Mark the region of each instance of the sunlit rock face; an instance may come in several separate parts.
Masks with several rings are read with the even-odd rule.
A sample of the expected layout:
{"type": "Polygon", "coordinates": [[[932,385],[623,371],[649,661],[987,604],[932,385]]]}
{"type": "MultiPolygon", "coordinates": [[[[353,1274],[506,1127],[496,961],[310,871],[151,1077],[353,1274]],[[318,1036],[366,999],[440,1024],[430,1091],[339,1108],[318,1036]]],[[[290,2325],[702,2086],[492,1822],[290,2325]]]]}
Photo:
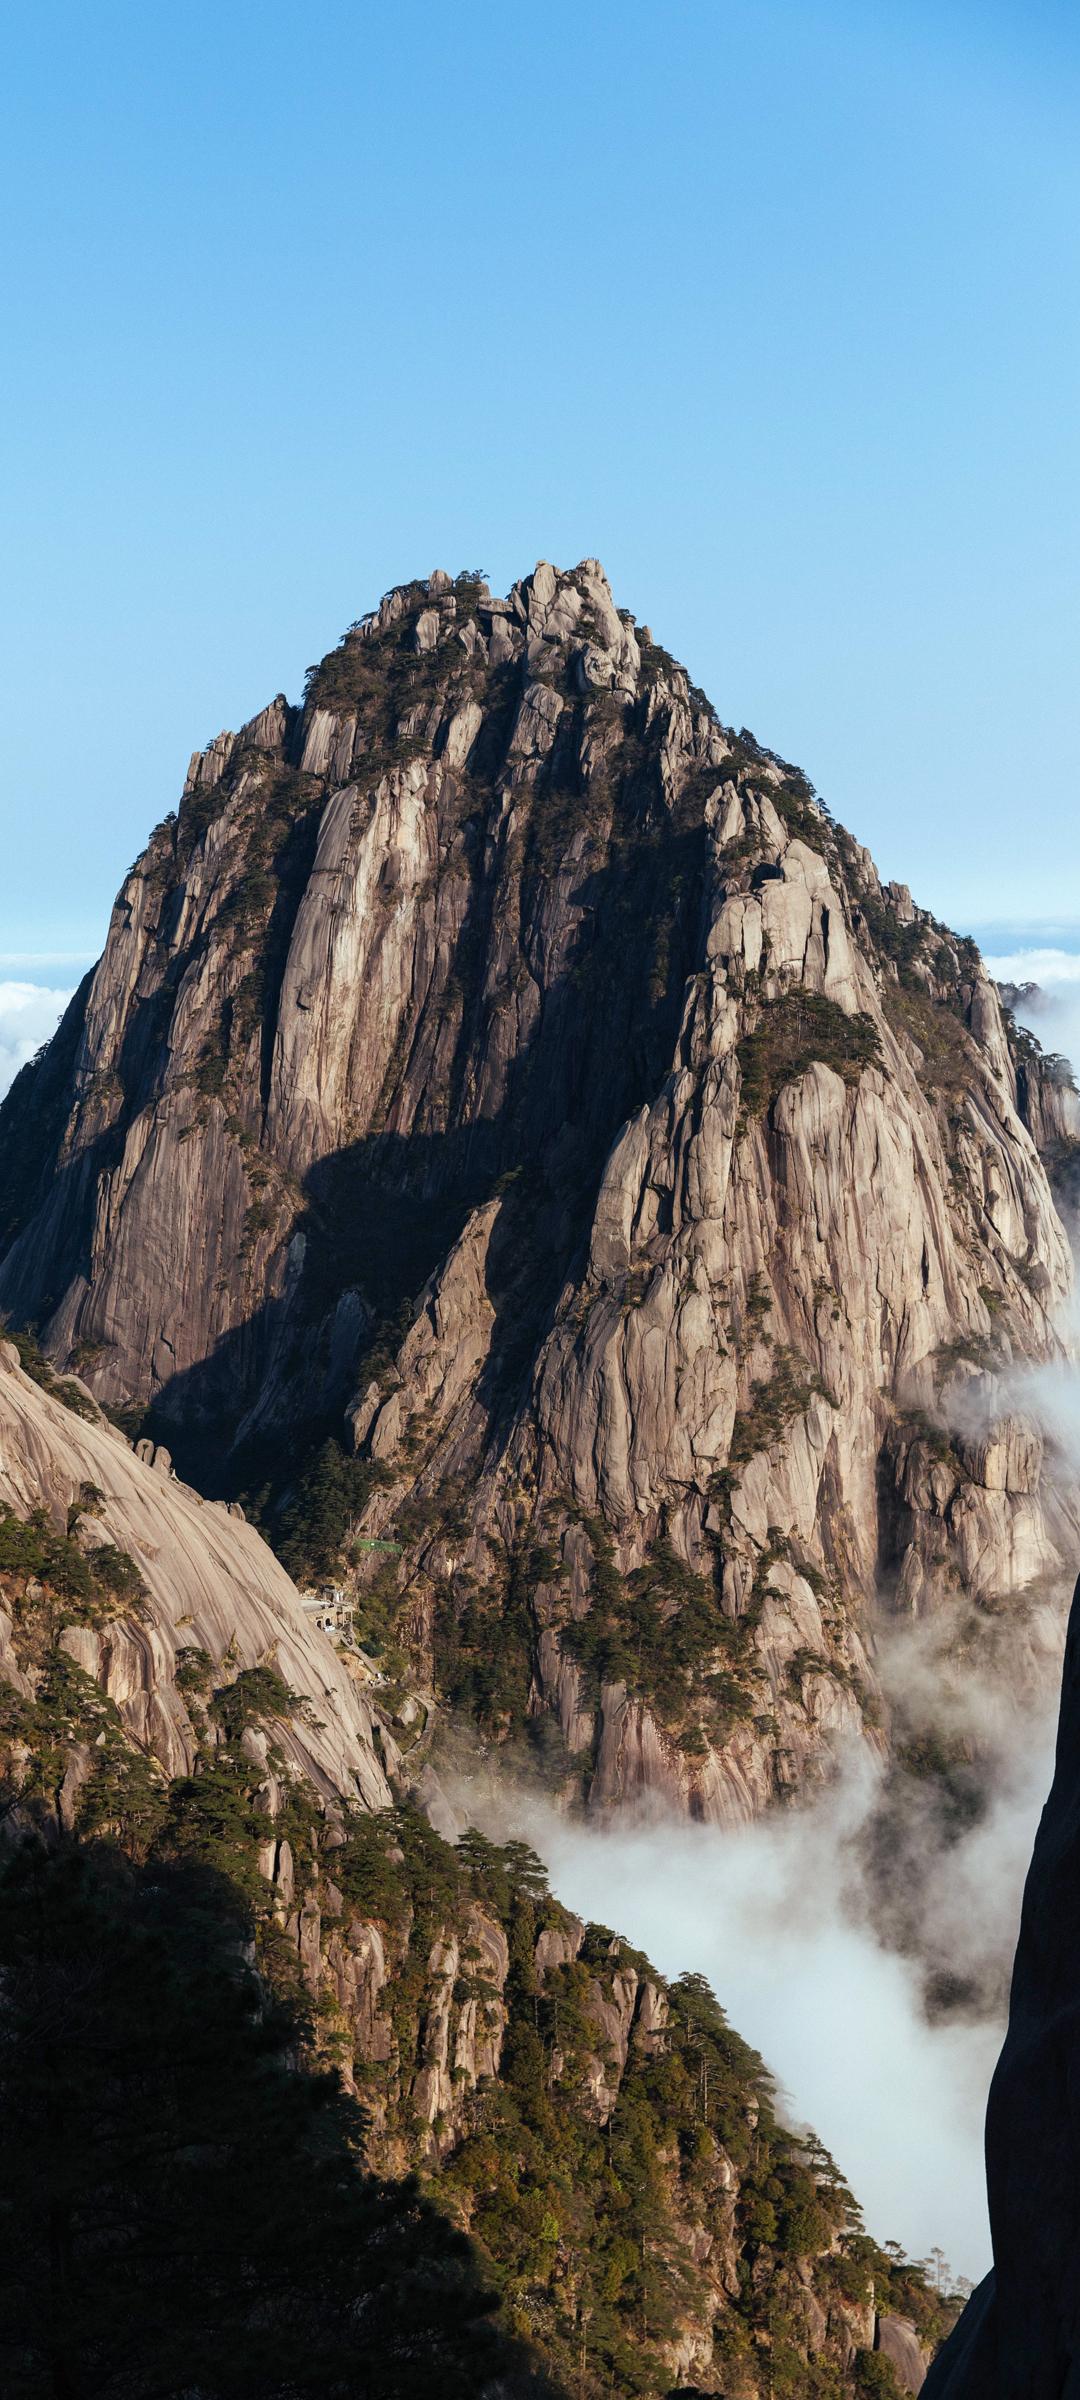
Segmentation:
{"type": "Polygon", "coordinates": [[[727,726],[586,561],[568,574],[543,563],[502,601],[473,576],[396,589],[315,672],[302,709],[279,701],[193,759],[179,814],[159,827],[121,891],[104,954],[44,1059],[19,1079],[0,1118],[0,1302],[107,1403],[145,1406],[187,1473],[225,1493],[282,1479],[328,1430],[373,1466],[361,1539],[395,1543],[397,1634],[429,1686],[477,1709],[496,1738],[543,1724],[596,1809],[647,1801],[732,1823],[815,1779],[843,1741],[884,1743],[871,1606],[1011,1624],[1019,1673],[1036,1670],[1075,1517],[1010,1389],[1010,1367],[1053,1355],[1069,1252],[1031,1130],[1047,1116],[1030,1041],[1021,1059],[975,950],[934,923],[827,814],[800,773],[727,726]]]}
{"type": "MultiPolygon", "coordinates": [[[[394,1748],[328,1641],[316,1630],[285,1570],[241,1513],[203,1500],[174,1477],[166,1453],[141,1457],[86,1400],[79,1414],[21,1370],[15,1346],[0,1339],[0,1507],[25,1523],[38,1512],[60,1533],[78,1517],[81,1541],[89,1552],[107,1542],[133,1561],[143,1589],[139,1610],[61,1628],[58,1645],[115,1705],[125,1733],[170,1778],[192,1773],[200,1741],[176,1670],[186,1655],[203,1654],[223,1680],[270,1661],[303,1707],[274,1726],[274,1738],[284,1762],[325,1798],[352,1799],[370,1809],[390,1804],[384,1761],[394,1748]],[[88,1494],[91,1512],[79,1514],[88,1494]]],[[[0,1679],[30,1694],[15,1657],[6,1591],[0,1594],[0,1679]]]]}
{"type": "Polygon", "coordinates": [[[991,2090],[987,2121],[988,2188],[995,2267],[972,2299],[923,2387],[930,2400],[1072,2400],[1080,2390],[1080,2024],[1080,1588],[1078,1584],[1066,1650],[1054,1781],[1038,1833],[1026,1888],[1012,1988],[1008,2034],[991,2090]]]}

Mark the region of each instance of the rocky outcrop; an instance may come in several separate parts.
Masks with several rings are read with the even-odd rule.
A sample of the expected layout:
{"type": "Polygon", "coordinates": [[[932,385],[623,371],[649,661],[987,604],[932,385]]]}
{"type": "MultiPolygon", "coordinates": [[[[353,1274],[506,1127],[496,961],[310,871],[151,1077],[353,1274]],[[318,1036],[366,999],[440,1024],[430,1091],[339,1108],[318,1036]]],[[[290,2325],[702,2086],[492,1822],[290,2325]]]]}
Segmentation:
{"type": "Polygon", "coordinates": [[[838,1738],[885,1739],[873,1657],[873,1607],[921,1613],[958,1602],[998,1618],[1059,1587],[1076,1513],[1011,1397],[1010,1368],[1052,1354],[1072,1264],[1036,1144],[1037,1047],[1008,1024],[973,946],[946,933],[829,817],[802,775],[720,720],[677,665],[618,610],[595,560],[566,575],[543,563],[505,599],[440,574],[392,593],[313,674],[302,710],[280,701],[194,759],[178,817],[162,824],[120,894],[104,956],[42,1063],[20,1076],[4,1108],[0,1300],[110,1404],[150,1409],[149,1428],[208,1489],[276,1486],[302,1519],[304,1447],[333,1432],[371,1468],[353,1515],[364,1549],[347,1572],[378,1639],[392,1628],[424,1685],[476,1710],[496,1736],[550,1720],[567,1780],[584,1779],[596,1806],[657,1797],[721,1822],[743,1818],[822,1773],[838,1738]]]}
{"type": "Polygon", "coordinates": [[[793,2390],[816,2371],[838,2397],[868,2389],[875,2351],[891,2363],[899,2390],[918,2391],[931,2348],[951,2316],[918,2269],[882,2253],[865,2235],[831,2161],[781,2127],[761,2064],[731,2033],[699,1978],[670,1985],[615,1935],[567,1914],[543,1889],[537,1861],[514,1844],[504,1852],[472,1837],[452,1852],[399,1817],[391,1828],[369,1820],[331,1849],[316,1845],[302,1906],[290,1890],[274,1890],[270,1906],[304,1981],[321,2041],[362,2103],[370,2161],[385,2175],[420,2169],[455,2221],[484,2244],[511,2296],[527,2290],[529,2334],[568,2386],[599,2396],[617,2375],[656,2397],[678,2386],[763,2400],[781,2364],[793,2390]],[[373,1913],[353,1895],[374,1891],[380,1855],[394,1868],[373,1913]]]}
{"type": "Polygon", "coordinates": [[[909,2319],[887,2314],[879,2317],[876,2333],[875,2348],[891,2365],[897,2385],[904,2393],[920,2393],[924,2388],[928,2364],[928,2354],[925,2344],[920,2342],[915,2325],[909,2319]]]}
{"type": "Polygon", "coordinates": [[[1036,984],[1003,984],[998,987],[1007,1018],[1017,1069],[1018,1108],[1041,1152],[1052,1156],[1064,1149],[1075,1149],[1080,1132],[1080,1096],[1070,1062],[1059,1054],[1047,1053],[1028,1025],[1031,1017],[1053,1023],[1053,1004],[1036,984]]]}
{"type": "MultiPolygon", "coordinates": [[[[280,1758],[325,1798],[354,1798],[370,1809],[390,1804],[385,1762],[395,1750],[330,1644],[306,1618],[298,1594],[272,1552],[240,1514],[200,1496],[134,1453],[122,1435],[84,1401],[78,1414],[21,1370],[15,1346],[0,1340],[0,1504],[25,1523],[37,1512],[60,1533],[76,1523],[89,1558],[105,1543],[134,1564],[140,1585],[138,1610],[59,1627],[58,1648],[113,1701],[126,1734],[170,1777],[188,1775],[195,1761],[199,1740],[177,1671],[187,1657],[199,1657],[223,1683],[248,1669],[269,1665],[304,1706],[274,1724],[280,1758]]],[[[0,1606],[7,1649],[0,1642],[0,1672],[25,1696],[31,1689],[11,1647],[10,1620],[0,1606]]]]}
{"type": "Polygon", "coordinates": [[[1018,1105],[1041,1153],[1052,1155],[1057,1147],[1075,1145],[1080,1134],[1080,1102],[1071,1070],[1064,1059],[1043,1056],[1035,1044],[1027,1045],[1020,1041],[1017,1045],[1018,1105]]]}
{"type": "Polygon", "coordinates": [[[1080,1590],[1078,1586],[1066,1648],[1054,1783],[1038,1831],[1025,1896],[1013,1979],[1007,2037],[991,2090],[987,2120],[987,2165],[994,2269],[975,2294],[927,2378],[925,2400],[1069,2400],[1080,2390],[1080,2316],[1076,2278],[1080,2141],[1077,2089],[1080,2035],[1080,1590]]]}

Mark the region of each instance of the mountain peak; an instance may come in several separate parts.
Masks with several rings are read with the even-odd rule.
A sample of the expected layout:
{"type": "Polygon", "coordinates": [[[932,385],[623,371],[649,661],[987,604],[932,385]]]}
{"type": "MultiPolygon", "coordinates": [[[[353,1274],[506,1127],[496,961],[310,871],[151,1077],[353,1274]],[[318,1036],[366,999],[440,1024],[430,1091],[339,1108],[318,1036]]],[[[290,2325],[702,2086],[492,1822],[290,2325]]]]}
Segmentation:
{"type": "Polygon", "coordinates": [[[112,1406],[142,1412],[192,1475],[234,1495],[286,1477],[292,1496],[269,1526],[299,1570],[312,1563],[327,1442],[346,1506],[334,1567],[374,1630],[401,1622],[417,1674],[501,1739],[548,1721],[569,1782],[600,1805],[656,1789],[701,1816],[741,1817],[821,1773],[836,1736],[882,1745],[871,1613],[882,1583],[899,1609],[924,1612],[945,1575],[981,1607],[1058,1571],[1051,1471],[1012,1420],[996,1372],[1007,1357],[1049,1355],[1070,1255],[1029,1127],[1045,1132],[1061,1095],[1011,1033],[973,946],[949,934],[830,817],[803,774],[723,722],[674,661],[618,610],[598,561],[563,571],[543,559],[500,600],[477,571],[400,584],[313,670],[301,710],[280,699],[194,759],[184,798],[124,887],[102,962],[46,1058],[17,1081],[5,1109],[0,1298],[112,1406]],[[372,1574],[353,1540],[392,1545],[398,1566],[372,1574]]]}

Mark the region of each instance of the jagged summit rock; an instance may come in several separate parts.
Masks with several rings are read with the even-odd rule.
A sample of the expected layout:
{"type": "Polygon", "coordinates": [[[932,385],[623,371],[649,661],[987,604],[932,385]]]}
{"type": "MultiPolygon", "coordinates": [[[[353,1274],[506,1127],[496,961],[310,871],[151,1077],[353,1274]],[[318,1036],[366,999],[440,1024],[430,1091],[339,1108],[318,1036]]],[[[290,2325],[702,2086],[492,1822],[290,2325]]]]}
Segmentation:
{"type": "Polygon", "coordinates": [[[281,699],[194,757],[178,815],[159,825],[117,900],[105,952],[43,1059],[20,1076],[0,1116],[0,1302],[112,1406],[149,1411],[148,1428],[207,1489],[303,1494],[306,1463],[333,1436],[368,1472],[350,1581],[428,1684],[496,1736],[545,1727],[597,1806],[656,1794],[719,1821],[748,1815],[823,1770],[838,1738],[883,1742],[871,1615],[879,1597],[912,1614],[949,1604],[1015,1614],[1019,1662],[1054,1644],[1053,1600],[1076,1537],[1075,1510],[1010,1393],[1011,1365],[1053,1355],[1072,1262],[1035,1139],[1049,1107],[1037,1046],[1017,1038],[972,944],[950,935],[833,820],[801,773],[722,720],[683,670],[616,602],[596,560],[564,572],[543,560],[501,600],[475,572],[397,586],[311,671],[301,707],[281,699]]]}

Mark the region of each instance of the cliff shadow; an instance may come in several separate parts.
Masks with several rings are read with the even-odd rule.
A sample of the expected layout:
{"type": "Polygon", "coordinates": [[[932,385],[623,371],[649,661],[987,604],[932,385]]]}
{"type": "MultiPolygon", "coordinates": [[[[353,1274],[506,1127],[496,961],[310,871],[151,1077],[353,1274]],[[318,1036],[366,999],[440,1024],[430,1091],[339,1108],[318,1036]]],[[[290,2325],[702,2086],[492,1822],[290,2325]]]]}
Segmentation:
{"type": "MultiPolygon", "coordinates": [[[[407,1064],[413,1074],[416,1130],[401,1134],[389,1125],[323,1158],[309,1170],[288,1238],[302,1237],[303,1268],[282,1298],[267,1298],[198,1362],[168,1379],[138,1427],[169,1445],[184,1476],[216,1496],[236,1497],[290,1476],[299,1457],[342,1427],[343,1409],[359,1384],[391,1359],[425,1286],[447,1257],[473,1210],[497,1194],[504,1201],[487,1260],[488,1294],[495,1320],[489,1356],[476,1389],[492,1438],[521,1395],[562,1285],[587,1239],[604,1165],[620,1126],[659,1089],[671,1068],[687,981],[699,949],[705,845],[701,826],[650,840],[582,874],[572,894],[578,922],[560,971],[543,991],[538,1018],[526,1045],[500,1065],[498,1107],[439,1128],[430,1118],[448,1105],[447,1094],[423,1090],[422,1061],[433,1035],[420,1019],[412,1032],[407,1064]]],[[[461,1009],[448,1093],[478,1086],[493,1057],[493,1005],[481,979],[489,929],[466,914],[455,954],[461,1009]]],[[[535,916],[544,907],[544,878],[534,874],[529,904],[535,916]]]]}
{"type": "Polygon", "coordinates": [[[363,2168],[363,2113],[334,2076],[304,2066],[305,2007],[279,1978],[276,1989],[250,1966],[254,1920],[244,1894],[227,1874],[188,1858],[137,1865],[114,1844],[30,1839],[10,1849],[0,1870],[0,1964],[5,1994],[0,2090],[4,2121],[4,2211],[13,2235],[0,2248],[0,2339],[11,2400],[123,2400],[142,2393],[233,2400],[419,2400],[437,2389],[448,2400],[498,2393],[508,2400],[557,2400],[529,2352],[494,2323],[495,2296],[476,2249],[409,2180],[388,2182],[363,2168]]]}

